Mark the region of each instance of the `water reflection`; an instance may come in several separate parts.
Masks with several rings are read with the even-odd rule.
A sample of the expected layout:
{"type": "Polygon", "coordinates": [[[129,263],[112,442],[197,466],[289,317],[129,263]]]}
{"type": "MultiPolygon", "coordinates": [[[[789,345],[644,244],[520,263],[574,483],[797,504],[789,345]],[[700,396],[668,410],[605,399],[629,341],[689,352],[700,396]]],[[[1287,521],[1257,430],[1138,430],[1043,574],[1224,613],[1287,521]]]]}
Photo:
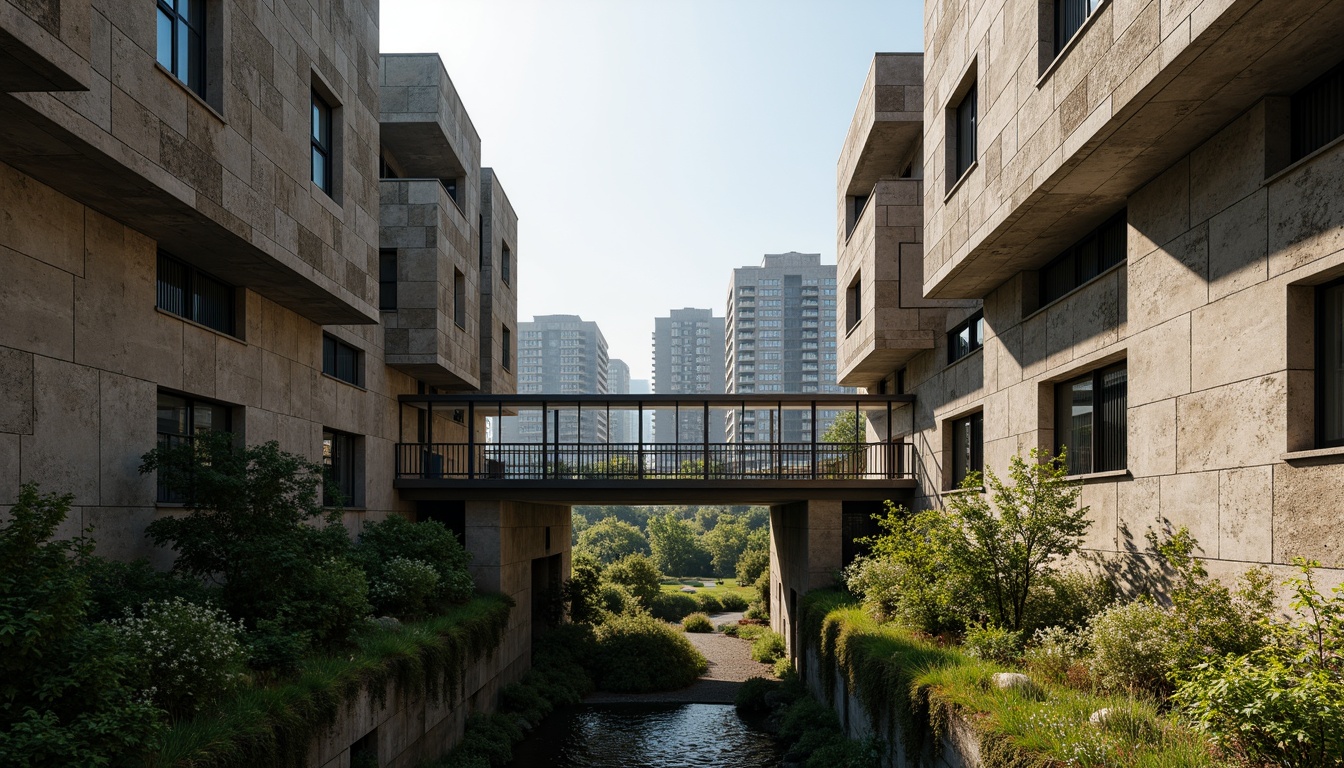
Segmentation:
{"type": "Polygon", "coordinates": [[[575,707],[556,711],[514,750],[514,758],[508,768],[775,768],[781,761],[781,752],[770,736],[752,729],[740,719],[731,705],[703,704],[669,705],[622,704],[575,707]]]}

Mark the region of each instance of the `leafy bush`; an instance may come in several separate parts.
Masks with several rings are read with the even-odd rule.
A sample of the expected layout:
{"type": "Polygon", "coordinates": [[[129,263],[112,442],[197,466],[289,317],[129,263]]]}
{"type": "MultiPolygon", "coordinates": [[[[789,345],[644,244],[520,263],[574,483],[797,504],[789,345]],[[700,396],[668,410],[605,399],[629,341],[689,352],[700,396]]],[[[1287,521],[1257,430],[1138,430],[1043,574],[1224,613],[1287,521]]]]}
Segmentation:
{"type": "Polygon", "coordinates": [[[332,557],[306,569],[306,580],[301,584],[292,586],[288,601],[280,608],[278,620],[283,627],[296,634],[305,635],[318,647],[329,648],[344,644],[370,612],[367,583],[363,572],[348,560],[332,557]]]}
{"type": "Polygon", "coordinates": [[[661,593],[655,597],[649,608],[650,614],[657,619],[669,622],[677,622],[700,609],[699,602],[689,594],[678,593],[661,593]]]}
{"type": "Polygon", "coordinates": [[[793,672],[793,666],[791,660],[786,657],[781,657],[774,662],[773,668],[773,672],[776,677],[785,678],[793,672]]]}
{"type": "Polygon", "coordinates": [[[52,541],[52,537],[67,516],[73,496],[39,495],[36,484],[24,484],[0,531],[0,765],[29,766],[67,765],[104,766],[132,763],[156,744],[162,731],[161,711],[136,694],[132,682],[134,659],[122,649],[110,627],[86,624],[87,586],[78,562],[92,555],[93,542],[86,538],[52,541]]]}
{"type": "Polygon", "coordinates": [[[308,634],[288,629],[276,620],[260,619],[255,628],[247,632],[242,639],[244,645],[249,666],[255,670],[272,672],[281,675],[286,675],[297,670],[309,646],[308,634]]]}
{"type": "Polygon", "coordinates": [[[688,521],[673,514],[649,517],[647,525],[648,536],[654,567],[671,575],[687,575],[708,573],[711,569],[712,555],[701,543],[692,524],[688,521]]]}
{"type": "Polygon", "coordinates": [[[594,556],[584,552],[573,552],[570,579],[566,581],[562,590],[562,598],[566,601],[570,620],[577,623],[593,623],[598,620],[600,608],[599,594],[601,581],[601,564],[594,556]]]}
{"type": "Polygon", "coordinates": [[[622,585],[604,581],[599,586],[596,598],[597,606],[602,613],[615,615],[631,612],[637,612],[643,609],[628,588],[622,585]]]}
{"type": "Polygon", "coordinates": [[[704,613],[693,613],[684,618],[681,623],[683,631],[697,633],[710,633],[714,631],[714,627],[708,616],[704,613]]]}
{"type": "Polygon", "coordinates": [[[767,532],[765,546],[749,545],[739,557],[736,568],[737,583],[741,585],[753,584],[759,577],[761,573],[767,573],[769,569],[768,533],[767,532]]]}
{"type": "Polygon", "coordinates": [[[693,597],[698,606],[699,610],[708,613],[716,613],[723,612],[724,606],[717,596],[712,593],[706,592],[698,592],[693,597]]]}
{"type": "Polygon", "coordinates": [[[777,660],[785,656],[786,652],[785,641],[782,635],[765,629],[752,643],[751,656],[755,661],[772,664],[777,660]]]}
{"type": "Polygon", "coordinates": [[[1093,653],[1088,662],[1092,675],[1103,688],[1114,690],[1160,692],[1167,690],[1166,676],[1171,667],[1172,625],[1166,612],[1151,600],[1141,599],[1130,603],[1113,605],[1094,617],[1088,627],[1088,643],[1093,653]]]}
{"type": "Polygon", "coordinates": [[[647,609],[660,592],[661,576],[650,557],[640,554],[631,554],[613,563],[604,570],[604,579],[625,586],[639,603],[647,609]]]}
{"type": "Polygon", "coordinates": [[[732,637],[739,637],[739,625],[735,623],[725,623],[718,626],[718,630],[724,635],[732,637]]]}
{"type": "Polygon", "coordinates": [[[689,685],[708,668],[707,662],[682,633],[645,614],[625,614],[613,617],[596,629],[597,657],[595,668],[598,688],[618,692],[648,692],[670,690],[689,685]]]}
{"type": "Polygon", "coordinates": [[[744,681],[735,696],[735,706],[739,712],[747,714],[762,714],[768,712],[767,695],[773,691],[779,690],[780,686],[779,682],[762,677],[754,676],[744,681]]]}
{"type": "Polygon", "coordinates": [[[1058,684],[1070,682],[1072,673],[1086,660],[1088,649],[1084,630],[1070,630],[1058,625],[1037,630],[1023,656],[1026,667],[1032,674],[1058,684]]]}
{"type": "Polygon", "coordinates": [[[575,548],[589,554],[605,566],[633,554],[648,554],[650,550],[648,541],[643,533],[636,526],[612,516],[590,526],[580,534],[575,548]]]}
{"type": "Polygon", "coordinates": [[[415,560],[429,565],[438,574],[438,585],[431,597],[453,603],[460,603],[470,599],[474,591],[474,583],[468,570],[470,555],[462,546],[453,532],[439,522],[431,520],[415,523],[398,516],[391,516],[381,522],[366,523],[353,550],[353,558],[363,569],[372,583],[378,581],[394,560],[415,560]]]}
{"type": "Polygon", "coordinates": [[[986,622],[972,624],[967,628],[963,641],[963,648],[967,654],[975,658],[1003,663],[1012,662],[1020,656],[1022,648],[1022,633],[1009,630],[986,622]]]}
{"type": "Polygon", "coordinates": [[[963,570],[955,566],[943,542],[948,538],[948,520],[941,511],[929,510],[913,513],[887,502],[885,517],[876,520],[884,533],[867,540],[873,550],[871,556],[858,559],[843,573],[848,589],[861,598],[866,608],[879,619],[890,619],[930,634],[961,630],[976,610],[979,600],[963,570]]]}
{"type": "Polygon", "coordinates": [[[749,604],[746,599],[739,594],[734,592],[726,592],[720,599],[722,610],[728,612],[737,612],[744,611],[748,608],[749,604]]]}
{"type": "Polygon", "coordinates": [[[137,661],[137,667],[143,676],[142,685],[152,701],[175,717],[193,714],[244,684],[245,652],[238,639],[243,630],[241,623],[231,620],[219,610],[200,606],[176,598],[171,601],[151,601],[110,624],[137,661]]]}
{"type": "Polygon", "coordinates": [[[368,596],[375,612],[403,618],[411,618],[423,615],[440,589],[440,574],[432,565],[424,561],[397,556],[384,563],[376,576],[372,577],[368,590],[368,596]]]}
{"type": "Polygon", "coordinates": [[[126,562],[116,561],[94,556],[83,560],[81,568],[87,578],[90,603],[87,614],[89,621],[106,621],[124,617],[128,610],[152,601],[169,601],[179,598],[198,605],[208,605],[217,601],[217,594],[201,585],[199,581],[176,578],[172,574],[155,570],[145,558],[126,562]]]}
{"type": "Polygon", "coordinates": [[[1198,729],[1212,736],[1225,750],[1243,755],[1250,764],[1300,768],[1344,765],[1344,587],[1336,587],[1327,599],[1315,587],[1311,570],[1320,564],[1299,558],[1294,561],[1303,574],[1287,582],[1295,594],[1291,604],[1297,620],[1283,624],[1263,622],[1270,642],[1247,654],[1231,655],[1200,665],[1191,672],[1171,699],[1189,717],[1198,729]]]}
{"type": "Polygon", "coordinates": [[[1028,597],[1024,630],[1028,632],[1055,626],[1077,629],[1087,626],[1089,619],[1116,601],[1117,595],[1114,585],[1103,573],[1080,570],[1058,573],[1046,573],[1034,583],[1028,597]]]}
{"type": "Polygon", "coordinates": [[[751,620],[769,620],[769,613],[766,604],[757,602],[751,604],[744,613],[744,618],[751,620]]]}

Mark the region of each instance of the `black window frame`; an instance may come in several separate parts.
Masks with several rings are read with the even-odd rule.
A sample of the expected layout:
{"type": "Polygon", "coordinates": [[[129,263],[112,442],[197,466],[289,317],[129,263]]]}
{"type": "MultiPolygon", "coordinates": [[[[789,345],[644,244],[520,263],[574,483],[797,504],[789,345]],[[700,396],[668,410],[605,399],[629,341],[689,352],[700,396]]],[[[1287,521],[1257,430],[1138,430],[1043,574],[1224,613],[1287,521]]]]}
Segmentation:
{"type": "Polygon", "coordinates": [[[396,311],[398,304],[398,251],[394,249],[379,249],[379,311],[396,311]]]}
{"type": "Polygon", "coordinates": [[[358,456],[358,435],[324,427],[322,438],[323,444],[321,461],[326,475],[323,490],[323,506],[331,508],[349,508],[358,506],[358,472],[356,463],[358,456]],[[339,492],[344,498],[339,500],[333,495],[332,490],[339,492]]]}
{"type": "Polygon", "coordinates": [[[1054,57],[1058,57],[1083,28],[1095,13],[1099,11],[1106,0],[1055,0],[1052,16],[1054,24],[1053,33],[1054,47],[1053,51],[1054,57]]]}
{"type": "Polygon", "coordinates": [[[982,348],[984,340],[984,314],[982,309],[972,314],[952,328],[947,334],[948,364],[952,364],[982,348]],[[967,332],[966,343],[962,344],[961,336],[963,332],[967,332]]]}
{"type": "Polygon", "coordinates": [[[1127,260],[1127,209],[1123,208],[1067,248],[1038,270],[1038,308],[1044,307],[1067,296],[1127,260]]]}
{"type": "Polygon", "coordinates": [[[311,109],[310,132],[311,145],[310,166],[310,179],[329,196],[334,198],[333,175],[334,146],[333,135],[333,117],[334,109],[316,88],[311,88],[311,109]],[[317,159],[320,155],[323,161],[321,178],[318,177],[317,159]]]}
{"type": "Polygon", "coordinates": [[[975,165],[977,154],[978,110],[977,104],[978,80],[972,80],[968,89],[954,108],[954,121],[956,133],[955,148],[953,158],[954,164],[953,183],[960,180],[975,165]]]}
{"type": "Polygon", "coordinates": [[[984,414],[982,409],[949,422],[951,433],[951,455],[949,463],[951,470],[951,490],[960,488],[966,476],[972,471],[984,473],[984,462],[983,449],[984,445],[983,428],[984,414]],[[966,437],[966,444],[960,442],[966,437]]]}
{"type": "Polygon", "coordinates": [[[856,274],[854,279],[846,290],[846,332],[852,331],[859,323],[862,317],[862,293],[861,284],[862,280],[861,271],[856,274]]]}
{"type": "Polygon", "coordinates": [[[364,372],[363,353],[359,348],[328,333],[323,333],[323,353],[322,370],[323,374],[358,387],[363,387],[364,372]]]}
{"type": "Polygon", "coordinates": [[[501,280],[503,284],[507,286],[511,285],[511,273],[512,269],[511,262],[511,258],[512,252],[507,242],[501,242],[501,280]]]}
{"type": "Polygon", "coordinates": [[[1344,136],[1344,61],[1319,76],[1299,90],[1290,97],[1291,130],[1290,149],[1290,161],[1295,162],[1304,158],[1344,136]]]}
{"type": "MultiPolygon", "coordinates": [[[[157,397],[156,435],[158,448],[169,448],[185,444],[193,444],[197,436],[205,432],[218,431],[233,434],[234,405],[166,390],[158,390],[157,397]],[[165,422],[162,417],[165,398],[171,398],[181,401],[181,407],[185,410],[186,431],[176,430],[167,432],[163,429],[165,422]],[[212,417],[210,426],[203,426],[197,419],[198,408],[211,409],[212,417]],[[222,413],[225,425],[221,428],[214,424],[213,409],[219,409],[222,413]]],[[[156,502],[172,504],[188,502],[190,496],[170,491],[161,481],[157,480],[156,502]]]]}
{"type": "Polygon", "coordinates": [[[461,330],[466,330],[467,315],[466,298],[467,294],[466,285],[466,275],[460,270],[454,268],[453,297],[454,302],[453,313],[453,319],[456,326],[461,330]]]}
{"type": "Polygon", "coordinates": [[[1344,277],[1316,287],[1314,300],[1315,322],[1315,409],[1314,442],[1317,448],[1330,448],[1344,446],[1344,277]],[[1335,414],[1339,422],[1338,435],[1330,435],[1328,422],[1332,409],[1338,409],[1335,414]],[[1338,293],[1332,319],[1327,303],[1334,292],[1338,293]],[[1328,370],[1333,366],[1335,373],[1333,377],[1328,375],[1328,370]]]}
{"type": "Polygon", "coordinates": [[[208,86],[207,65],[207,17],[205,0],[156,0],[156,61],[171,73],[190,90],[205,100],[208,86]],[[163,43],[159,37],[163,32],[160,23],[165,19],[170,26],[169,62],[163,62],[157,49],[163,43]],[[198,49],[194,55],[182,56],[182,34],[197,38],[198,49]],[[190,71],[185,75],[179,70],[184,62],[189,66],[195,64],[198,82],[193,83],[190,71]],[[186,15],[180,9],[182,2],[188,2],[190,9],[186,15]]]}
{"type": "Polygon", "coordinates": [[[502,350],[501,363],[503,370],[510,371],[512,363],[511,358],[512,335],[510,330],[507,326],[501,325],[501,346],[502,350]]]}
{"type": "Polygon", "coordinates": [[[156,308],[224,334],[237,337],[237,294],[234,286],[211,275],[160,249],[156,259],[156,308]]]}
{"type": "Polygon", "coordinates": [[[1093,370],[1055,385],[1054,443],[1053,448],[1055,456],[1067,445],[1070,451],[1066,460],[1069,476],[1127,470],[1127,361],[1093,370]],[[1089,383],[1091,392],[1087,423],[1088,443],[1085,452],[1078,445],[1068,446],[1065,424],[1072,424],[1075,399],[1064,396],[1082,383],[1089,383]]]}

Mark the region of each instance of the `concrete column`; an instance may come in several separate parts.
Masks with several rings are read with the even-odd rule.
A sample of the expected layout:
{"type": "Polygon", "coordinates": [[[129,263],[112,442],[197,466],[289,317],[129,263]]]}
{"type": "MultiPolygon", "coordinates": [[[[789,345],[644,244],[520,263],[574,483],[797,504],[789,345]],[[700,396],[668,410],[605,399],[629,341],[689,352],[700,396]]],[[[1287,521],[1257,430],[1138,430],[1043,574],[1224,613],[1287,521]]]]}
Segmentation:
{"type": "Polygon", "coordinates": [[[809,500],[771,507],[770,521],[771,562],[770,567],[770,608],[772,629],[785,637],[789,655],[797,666],[799,661],[795,653],[797,612],[797,601],[810,590],[831,585],[842,564],[842,501],[809,500]]]}

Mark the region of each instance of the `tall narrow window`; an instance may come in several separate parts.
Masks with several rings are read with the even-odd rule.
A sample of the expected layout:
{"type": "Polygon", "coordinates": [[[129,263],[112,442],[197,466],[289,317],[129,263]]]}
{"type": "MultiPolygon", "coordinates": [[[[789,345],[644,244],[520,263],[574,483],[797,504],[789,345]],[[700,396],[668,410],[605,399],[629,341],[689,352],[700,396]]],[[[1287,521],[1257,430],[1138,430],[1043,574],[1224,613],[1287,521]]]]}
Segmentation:
{"type": "Polygon", "coordinates": [[[856,274],[852,283],[846,292],[846,302],[847,330],[852,329],[859,323],[862,315],[861,292],[861,274],[856,274]]]}
{"type": "Polygon", "coordinates": [[[157,0],[157,61],[203,99],[206,94],[205,65],[206,61],[205,12],[205,0],[157,0]]]}
{"type": "Polygon", "coordinates": [[[332,108],[314,89],[311,94],[311,177],[313,182],[330,196],[333,192],[332,181],[332,108]]]}
{"type": "Polygon", "coordinates": [[[970,168],[975,161],[977,149],[977,83],[972,82],[970,88],[956,108],[956,125],[955,166],[952,182],[960,179],[970,168]]]}
{"type": "Polygon", "coordinates": [[[1317,390],[1317,445],[1322,448],[1344,445],[1344,279],[1317,288],[1316,300],[1317,390]]]}
{"type": "Polygon", "coordinates": [[[948,332],[948,360],[949,364],[958,360],[981,348],[984,340],[984,324],[983,311],[977,311],[948,332]]]}
{"type": "Polygon", "coordinates": [[[507,243],[503,243],[501,251],[501,279],[504,285],[511,285],[511,251],[507,243]]]}
{"type": "Polygon", "coordinates": [[[1340,64],[1304,87],[1291,97],[1291,158],[1294,162],[1307,156],[1344,134],[1344,64],[1340,64]]]}
{"type": "MultiPolygon", "coordinates": [[[[158,395],[157,418],[157,441],[160,448],[168,448],[192,443],[198,435],[211,431],[232,432],[230,406],[161,392],[158,395]]],[[[187,501],[186,495],[170,490],[160,481],[157,491],[157,500],[161,502],[180,503],[187,501]]]]}
{"type": "Polygon", "coordinates": [[[356,441],[354,435],[333,430],[323,430],[322,463],[328,475],[329,482],[324,489],[324,505],[330,507],[347,507],[357,505],[356,464],[356,441]]]}
{"type": "Polygon", "coordinates": [[[1125,363],[1092,372],[1082,377],[1058,385],[1056,389],[1055,454],[1066,448],[1068,472],[1073,475],[1119,470],[1126,468],[1127,432],[1127,371],[1125,363]]]}
{"type": "Polygon", "coordinates": [[[356,386],[363,386],[360,350],[330,335],[324,334],[323,339],[323,373],[356,386]]]}
{"type": "Polygon", "coordinates": [[[1056,0],[1054,18],[1055,25],[1054,48],[1054,53],[1056,57],[1079,31],[1090,16],[1101,4],[1103,0],[1056,0]]]}
{"type": "Polygon", "coordinates": [[[464,274],[459,270],[454,270],[454,322],[460,328],[465,329],[467,316],[466,297],[466,279],[464,274]]]}
{"type": "Polygon", "coordinates": [[[379,307],[381,311],[395,311],[397,307],[398,269],[398,257],[397,250],[379,250],[379,307]]]}
{"type": "Polygon", "coordinates": [[[978,412],[952,422],[952,474],[951,479],[953,488],[959,487],[970,472],[983,472],[983,412],[978,412]]]}
{"type": "Polygon", "coordinates": [[[234,335],[235,330],[235,295],[233,287],[194,268],[160,250],[157,257],[157,274],[156,307],[226,334],[234,335]]]}
{"type": "Polygon", "coordinates": [[[511,353],[512,345],[510,329],[501,325],[501,341],[502,347],[501,360],[502,368],[507,371],[511,369],[511,353]]]}

